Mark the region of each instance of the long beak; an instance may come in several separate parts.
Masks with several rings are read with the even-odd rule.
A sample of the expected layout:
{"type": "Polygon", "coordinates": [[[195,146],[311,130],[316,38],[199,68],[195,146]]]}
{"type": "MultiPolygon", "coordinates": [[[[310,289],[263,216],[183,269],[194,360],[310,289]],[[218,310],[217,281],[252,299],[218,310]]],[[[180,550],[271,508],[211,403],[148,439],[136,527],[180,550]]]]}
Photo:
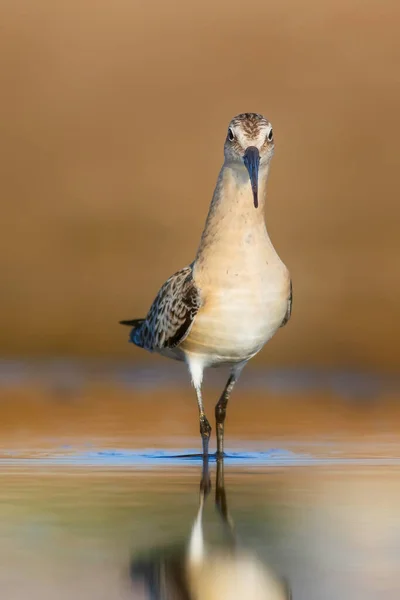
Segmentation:
{"type": "Polygon", "coordinates": [[[260,159],[259,152],[257,148],[253,146],[249,146],[246,150],[244,156],[244,163],[248,171],[250,179],[252,189],[253,193],[254,204],[255,208],[258,208],[258,175],[260,159]]]}

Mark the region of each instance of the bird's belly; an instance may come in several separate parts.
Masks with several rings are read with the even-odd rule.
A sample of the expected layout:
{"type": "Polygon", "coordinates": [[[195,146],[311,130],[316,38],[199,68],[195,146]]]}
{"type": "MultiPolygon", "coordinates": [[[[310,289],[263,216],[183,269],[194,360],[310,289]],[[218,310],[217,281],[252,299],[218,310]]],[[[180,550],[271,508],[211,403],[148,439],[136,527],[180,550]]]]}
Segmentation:
{"type": "Polygon", "coordinates": [[[223,287],[216,291],[208,294],[204,305],[197,314],[195,321],[188,337],[181,346],[183,350],[204,355],[210,357],[210,364],[221,362],[237,362],[248,359],[259,351],[263,346],[274,334],[281,325],[287,310],[288,286],[285,282],[278,286],[253,286],[253,289],[242,287],[223,287]]]}

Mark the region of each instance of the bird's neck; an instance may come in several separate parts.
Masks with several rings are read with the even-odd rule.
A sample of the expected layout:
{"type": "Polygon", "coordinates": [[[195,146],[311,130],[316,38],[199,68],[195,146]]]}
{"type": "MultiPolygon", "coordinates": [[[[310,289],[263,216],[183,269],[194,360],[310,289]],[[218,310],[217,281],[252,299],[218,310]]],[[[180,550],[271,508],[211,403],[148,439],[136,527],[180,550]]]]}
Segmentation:
{"type": "Polygon", "coordinates": [[[203,262],[209,253],[213,254],[219,249],[231,247],[232,251],[242,246],[243,238],[251,236],[269,241],[265,223],[264,211],[268,171],[268,166],[261,167],[259,173],[259,186],[258,190],[259,206],[255,208],[249,176],[245,167],[225,163],[220,172],[198,250],[197,260],[201,257],[203,262]]]}

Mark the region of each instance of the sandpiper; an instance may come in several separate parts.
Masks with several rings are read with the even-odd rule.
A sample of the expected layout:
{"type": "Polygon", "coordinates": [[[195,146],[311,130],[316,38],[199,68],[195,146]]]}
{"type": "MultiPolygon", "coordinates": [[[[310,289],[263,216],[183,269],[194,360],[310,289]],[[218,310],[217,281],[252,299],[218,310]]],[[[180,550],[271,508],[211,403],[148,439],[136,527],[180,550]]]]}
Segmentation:
{"type": "Polygon", "coordinates": [[[119,323],[131,326],[130,340],[136,345],[149,351],[186,362],[197,397],[204,457],[208,452],[211,428],[204,411],[201,388],[204,368],[208,367],[229,366],[230,374],[224,390],[215,408],[217,432],[217,456],[224,454],[224,425],[228,400],[244,366],[290,318],[292,303],[292,282],[288,271],[275,250],[267,231],[264,216],[267,180],[271,158],[274,152],[274,135],[270,122],[260,114],[244,113],[233,118],[229,125],[224,146],[224,162],[219,175],[195,260],[169,278],[161,288],[145,318],[123,321],[119,323]]]}

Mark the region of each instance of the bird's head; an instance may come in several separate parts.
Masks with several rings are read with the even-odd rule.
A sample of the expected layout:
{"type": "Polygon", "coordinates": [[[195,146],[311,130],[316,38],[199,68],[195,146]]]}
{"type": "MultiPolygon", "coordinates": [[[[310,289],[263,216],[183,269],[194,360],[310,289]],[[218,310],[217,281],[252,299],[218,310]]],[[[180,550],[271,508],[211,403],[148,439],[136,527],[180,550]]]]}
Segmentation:
{"type": "Polygon", "coordinates": [[[268,120],[260,114],[254,113],[245,113],[237,116],[232,119],[229,125],[224,148],[225,159],[225,163],[246,168],[249,176],[253,193],[254,207],[258,208],[258,177],[259,169],[268,166],[274,152],[274,139],[272,127],[268,120]]]}

